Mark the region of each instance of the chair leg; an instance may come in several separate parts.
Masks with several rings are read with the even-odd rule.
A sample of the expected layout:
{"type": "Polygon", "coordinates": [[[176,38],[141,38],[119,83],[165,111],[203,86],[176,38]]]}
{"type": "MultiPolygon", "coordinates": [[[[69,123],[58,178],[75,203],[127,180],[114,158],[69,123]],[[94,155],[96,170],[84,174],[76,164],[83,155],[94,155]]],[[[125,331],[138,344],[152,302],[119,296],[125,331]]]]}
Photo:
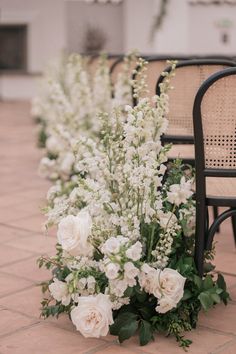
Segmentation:
{"type": "Polygon", "coordinates": [[[207,210],[206,206],[198,201],[196,204],[196,221],[195,242],[195,254],[194,259],[195,257],[195,263],[200,277],[202,277],[203,273],[204,259],[204,255],[206,228],[207,223],[206,220],[206,215],[207,210]]]}
{"type": "Polygon", "coordinates": [[[234,215],[236,214],[232,215],[231,219],[232,223],[233,233],[235,245],[236,247],[236,215],[234,215]]]}
{"type": "MultiPolygon", "coordinates": [[[[213,214],[214,220],[218,217],[219,213],[218,212],[218,207],[217,206],[213,206],[213,214]]],[[[219,233],[220,231],[220,226],[218,227],[216,232],[219,233]]]]}

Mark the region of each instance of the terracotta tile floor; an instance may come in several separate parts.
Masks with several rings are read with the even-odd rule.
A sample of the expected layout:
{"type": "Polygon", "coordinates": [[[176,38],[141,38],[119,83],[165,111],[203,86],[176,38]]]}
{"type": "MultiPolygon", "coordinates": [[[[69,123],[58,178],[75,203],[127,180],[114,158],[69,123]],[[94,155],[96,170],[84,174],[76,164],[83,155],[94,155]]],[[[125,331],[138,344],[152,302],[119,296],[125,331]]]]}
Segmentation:
{"type": "MultiPolygon", "coordinates": [[[[41,229],[43,218],[40,214],[40,208],[43,204],[45,195],[49,186],[48,182],[38,177],[37,168],[42,152],[36,148],[36,128],[30,117],[30,107],[28,103],[0,103],[0,164],[1,168],[0,181],[0,296],[0,354],[68,354],[91,353],[110,354],[153,353],[168,354],[183,353],[183,350],[177,347],[174,339],[157,336],[155,341],[145,347],[138,347],[136,337],[120,346],[112,335],[102,339],[84,339],[74,328],[68,318],[62,316],[59,320],[51,319],[45,321],[40,318],[39,313],[41,294],[38,283],[49,276],[47,271],[39,270],[36,265],[36,260],[41,253],[52,253],[55,240],[52,230],[48,236],[43,235],[41,229]]],[[[194,342],[188,353],[208,353],[215,354],[219,353],[232,354],[236,352],[236,255],[230,221],[221,227],[221,232],[218,236],[216,263],[218,269],[225,273],[232,299],[227,307],[219,306],[208,314],[201,314],[198,329],[188,335],[194,342]]]]}

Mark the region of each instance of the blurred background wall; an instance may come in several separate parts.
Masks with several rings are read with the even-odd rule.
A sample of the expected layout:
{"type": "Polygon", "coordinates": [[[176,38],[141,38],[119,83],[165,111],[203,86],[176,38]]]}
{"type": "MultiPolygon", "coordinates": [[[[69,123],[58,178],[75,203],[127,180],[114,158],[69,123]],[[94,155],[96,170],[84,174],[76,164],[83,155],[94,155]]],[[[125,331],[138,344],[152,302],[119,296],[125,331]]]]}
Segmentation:
{"type": "Polygon", "coordinates": [[[206,55],[210,54],[223,55],[236,55],[236,1],[232,0],[131,0],[124,0],[117,4],[100,4],[87,2],[83,0],[0,0],[0,99],[30,98],[36,92],[35,77],[39,77],[48,62],[57,57],[63,52],[91,52],[98,48],[111,53],[121,53],[136,49],[143,54],[190,55],[206,55]],[[18,64],[22,61],[21,67],[14,67],[14,59],[18,64]],[[8,54],[13,62],[6,58],[8,54]]]}

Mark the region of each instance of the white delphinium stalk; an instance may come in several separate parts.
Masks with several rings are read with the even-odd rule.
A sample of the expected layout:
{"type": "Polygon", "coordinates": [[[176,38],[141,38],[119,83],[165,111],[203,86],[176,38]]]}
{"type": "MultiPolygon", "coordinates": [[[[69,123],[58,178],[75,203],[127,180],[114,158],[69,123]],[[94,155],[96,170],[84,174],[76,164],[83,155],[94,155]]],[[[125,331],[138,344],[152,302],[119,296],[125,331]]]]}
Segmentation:
{"type": "Polygon", "coordinates": [[[115,81],[114,85],[113,94],[114,92],[113,106],[132,105],[133,101],[132,92],[132,71],[137,61],[137,56],[133,53],[132,53],[124,57],[121,70],[119,72],[115,81]]]}

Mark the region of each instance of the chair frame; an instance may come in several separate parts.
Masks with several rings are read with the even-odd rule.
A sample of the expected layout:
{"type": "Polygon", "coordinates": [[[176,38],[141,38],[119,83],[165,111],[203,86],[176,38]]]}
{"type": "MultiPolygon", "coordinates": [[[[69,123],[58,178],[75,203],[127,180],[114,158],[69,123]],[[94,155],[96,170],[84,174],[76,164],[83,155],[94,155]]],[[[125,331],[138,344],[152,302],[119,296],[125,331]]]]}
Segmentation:
{"type": "Polygon", "coordinates": [[[221,223],[227,218],[232,217],[234,236],[236,235],[236,197],[222,197],[224,196],[209,197],[206,192],[206,177],[236,177],[236,169],[212,168],[206,168],[205,163],[204,140],[202,123],[201,104],[205,94],[210,87],[217,81],[225,77],[232,75],[236,75],[236,67],[234,68],[228,68],[211,75],[200,87],[195,98],[193,109],[193,119],[195,143],[195,148],[196,186],[196,223],[195,246],[195,262],[200,276],[202,276],[204,271],[204,251],[211,249],[214,236],[221,223]],[[207,214],[208,206],[219,207],[227,207],[230,208],[216,217],[209,228],[209,224],[207,214]]]}

